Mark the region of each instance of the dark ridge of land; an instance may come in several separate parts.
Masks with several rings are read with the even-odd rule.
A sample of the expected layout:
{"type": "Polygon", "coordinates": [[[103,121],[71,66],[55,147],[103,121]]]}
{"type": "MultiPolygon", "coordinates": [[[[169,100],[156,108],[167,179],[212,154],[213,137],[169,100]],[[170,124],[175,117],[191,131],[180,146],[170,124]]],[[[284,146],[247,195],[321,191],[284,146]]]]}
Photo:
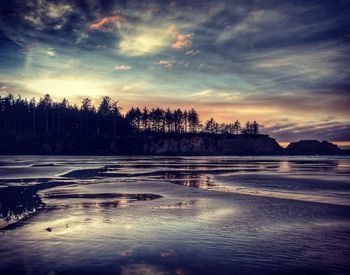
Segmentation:
{"type": "MultiPolygon", "coordinates": [[[[0,155],[17,154],[54,155],[180,155],[188,156],[205,155],[250,155],[254,156],[263,155],[349,155],[350,151],[341,150],[335,145],[326,141],[309,140],[296,142],[291,143],[287,148],[283,148],[272,138],[267,135],[256,134],[254,135],[245,135],[197,133],[145,133],[141,132],[137,134],[123,135],[114,138],[107,135],[94,135],[96,136],[78,134],[44,135],[13,135],[5,134],[0,136],[0,155]]],[[[44,164],[49,166],[54,164],[44,164]]]]}

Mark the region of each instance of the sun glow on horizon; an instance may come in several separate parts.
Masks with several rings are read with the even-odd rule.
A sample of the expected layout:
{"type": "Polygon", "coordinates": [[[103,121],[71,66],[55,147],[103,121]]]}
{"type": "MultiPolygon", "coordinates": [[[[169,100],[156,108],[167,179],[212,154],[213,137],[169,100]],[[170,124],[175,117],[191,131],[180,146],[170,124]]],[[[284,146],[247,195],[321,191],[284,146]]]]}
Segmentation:
{"type": "Polygon", "coordinates": [[[92,97],[94,98],[108,94],[108,90],[105,84],[99,80],[89,79],[70,77],[65,77],[61,78],[46,78],[26,81],[26,86],[31,90],[35,91],[39,93],[47,93],[51,95],[56,95],[67,98],[72,97],[92,97]]]}

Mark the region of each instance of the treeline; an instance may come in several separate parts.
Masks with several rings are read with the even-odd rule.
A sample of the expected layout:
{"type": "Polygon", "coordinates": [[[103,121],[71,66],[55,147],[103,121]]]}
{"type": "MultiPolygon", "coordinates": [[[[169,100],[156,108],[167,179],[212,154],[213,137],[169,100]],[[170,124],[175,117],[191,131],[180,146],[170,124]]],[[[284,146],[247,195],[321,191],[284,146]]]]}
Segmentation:
{"type": "Polygon", "coordinates": [[[79,106],[69,104],[68,100],[64,99],[60,102],[54,102],[48,94],[36,101],[35,98],[29,100],[25,99],[20,96],[15,97],[11,94],[6,96],[0,96],[0,131],[4,133],[17,134],[22,134],[29,133],[37,135],[50,134],[68,134],[77,133],[91,135],[105,135],[113,137],[121,136],[141,132],[176,133],[197,133],[228,134],[239,135],[237,134],[256,135],[259,133],[259,126],[257,122],[248,122],[242,126],[238,120],[232,123],[217,123],[213,117],[202,124],[199,115],[195,109],[187,110],[178,109],[174,110],[158,108],[149,109],[145,107],[142,109],[133,107],[123,115],[121,109],[118,105],[118,101],[114,101],[109,97],[103,97],[99,105],[95,107],[90,99],[85,97],[79,106]]]}

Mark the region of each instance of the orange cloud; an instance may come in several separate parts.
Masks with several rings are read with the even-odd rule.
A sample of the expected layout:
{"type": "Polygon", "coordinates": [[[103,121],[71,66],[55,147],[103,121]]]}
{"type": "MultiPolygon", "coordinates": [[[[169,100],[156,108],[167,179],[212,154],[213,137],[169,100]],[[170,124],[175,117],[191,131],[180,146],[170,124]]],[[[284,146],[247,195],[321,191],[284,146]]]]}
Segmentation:
{"type": "Polygon", "coordinates": [[[168,31],[172,33],[176,40],[175,41],[171,46],[174,49],[180,49],[188,47],[190,47],[192,44],[191,37],[192,39],[192,34],[183,34],[179,32],[175,24],[168,26],[168,31]]]}
{"type": "Polygon", "coordinates": [[[183,34],[180,33],[176,34],[176,42],[171,45],[172,48],[175,49],[180,49],[191,46],[192,44],[191,40],[192,34],[183,34]]]}
{"type": "Polygon", "coordinates": [[[122,17],[118,15],[113,15],[111,16],[104,17],[100,19],[99,19],[90,25],[89,29],[92,30],[102,30],[106,29],[106,25],[113,23],[118,23],[122,21],[122,17]]]}
{"type": "Polygon", "coordinates": [[[178,32],[177,29],[176,25],[174,24],[173,24],[168,27],[168,31],[174,34],[176,34],[178,32]]]}

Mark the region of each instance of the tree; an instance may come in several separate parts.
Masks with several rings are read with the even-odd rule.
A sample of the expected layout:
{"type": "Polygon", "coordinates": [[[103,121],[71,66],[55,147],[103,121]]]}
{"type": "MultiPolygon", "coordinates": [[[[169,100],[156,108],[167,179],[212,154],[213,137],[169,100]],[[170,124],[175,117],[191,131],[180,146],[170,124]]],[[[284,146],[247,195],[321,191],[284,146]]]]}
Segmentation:
{"type": "Polygon", "coordinates": [[[178,109],[174,111],[173,115],[174,119],[175,132],[178,133],[180,133],[182,131],[183,127],[183,121],[184,117],[183,116],[183,112],[178,107],[178,109]]]}
{"type": "Polygon", "coordinates": [[[111,105],[111,109],[113,117],[113,137],[116,138],[117,130],[117,121],[120,116],[121,116],[120,111],[121,108],[118,105],[119,101],[113,101],[111,105]]]}
{"type": "Polygon", "coordinates": [[[36,102],[35,98],[32,98],[29,103],[29,113],[31,113],[32,119],[32,131],[35,135],[36,131],[36,102]]]}
{"type": "Polygon", "coordinates": [[[241,128],[241,123],[237,120],[236,120],[233,125],[233,134],[237,135],[240,134],[242,129],[241,128]]]}
{"type": "Polygon", "coordinates": [[[136,120],[136,108],[135,110],[133,106],[126,114],[125,117],[131,125],[135,128],[137,127],[136,120]]]}
{"type": "Polygon", "coordinates": [[[84,98],[81,104],[80,110],[84,112],[88,112],[92,111],[93,108],[91,100],[88,98],[84,98]]]}
{"type": "Polygon", "coordinates": [[[252,123],[248,121],[245,126],[245,127],[242,132],[244,133],[242,134],[251,135],[255,135],[259,134],[259,126],[257,122],[255,121],[252,123]]]}
{"type": "Polygon", "coordinates": [[[49,94],[45,94],[43,98],[41,98],[38,104],[38,108],[45,112],[45,127],[46,133],[49,133],[49,113],[52,106],[52,100],[49,94]]]}
{"type": "Polygon", "coordinates": [[[174,121],[174,117],[173,112],[169,109],[171,108],[167,108],[167,110],[165,112],[165,121],[166,127],[168,132],[172,132],[174,131],[173,127],[174,121]]]}
{"type": "Polygon", "coordinates": [[[212,119],[207,120],[207,122],[206,122],[204,127],[204,131],[208,133],[218,133],[219,128],[219,124],[213,119],[215,118],[210,118],[212,119]]]}
{"type": "Polygon", "coordinates": [[[230,124],[220,123],[222,124],[219,124],[218,128],[218,132],[222,134],[228,134],[230,130],[230,124]]]}
{"type": "Polygon", "coordinates": [[[111,114],[112,106],[112,102],[110,97],[106,96],[103,97],[98,109],[98,114],[103,117],[106,117],[111,114]]]}
{"type": "Polygon", "coordinates": [[[141,119],[144,131],[149,130],[149,112],[147,108],[148,107],[144,107],[142,111],[141,119]]]}
{"type": "Polygon", "coordinates": [[[188,130],[188,112],[185,110],[183,114],[184,126],[184,132],[187,132],[188,130]]]}
{"type": "Polygon", "coordinates": [[[142,126],[140,126],[142,118],[142,112],[138,106],[135,110],[135,115],[134,115],[136,122],[137,129],[140,130],[140,127],[142,126]]]}
{"type": "Polygon", "coordinates": [[[260,126],[256,121],[252,122],[247,121],[242,130],[241,123],[237,120],[233,123],[217,123],[214,118],[209,119],[204,126],[200,123],[199,115],[195,109],[185,110],[178,108],[174,110],[168,108],[165,110],[159,107],[152,108],[151,112],[146,106],[142,110],[138,107],[132,107],[124,116],[120,111],[119,103],[107,96],[102,98],[96,110],[90,98],[84,98],[79,106],[69,104],[68,100],[64,99],[60,102],[54,102],[48,93],[38,100],[38,104],[34,97],[30,100],[24,99],[20,96],[14,96],[10,94],[6,96],[0,96],[0,133],[13,134],[19,135],[29,133],[38,137],[41,135],[55,134],[76,135],[92,136],[96,134],[104,138],[121,136],[125,134],[136,133],[142,130],[145,131],[163,133],[188,133],[205,132],[215,134],[235,134],[258,135],[260,126]]]}
{"type": "Polygon", "coordinates": [[[194,132],[198,131],[199,125],[200,122],[198,113],[193,108],[189,111],[188,115],[188,119],[189,127],[190,132],[194,133],[194,132]]]}
{"type": "Polygon", "coordinates": [[[251,134],[255,135],[259,134],[259,125],[255,120],[251,125],[251,134]]]}

